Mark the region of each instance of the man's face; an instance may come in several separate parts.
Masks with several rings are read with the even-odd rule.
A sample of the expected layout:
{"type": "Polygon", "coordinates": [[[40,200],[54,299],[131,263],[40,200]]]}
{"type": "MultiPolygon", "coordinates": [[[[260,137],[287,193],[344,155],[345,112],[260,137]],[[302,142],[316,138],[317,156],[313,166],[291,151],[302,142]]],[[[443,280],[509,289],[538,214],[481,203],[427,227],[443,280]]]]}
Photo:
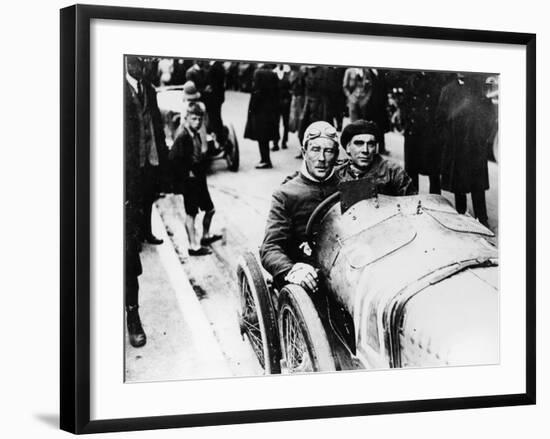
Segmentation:
{"type": "Polygon", "coordinates": [[[143,62],[141,58],[134,56],[128,56],[126,59],[126,65],[128,74],[137,80],[141,80],[143,73],[143,62]]]}
{"type": "Polygon", "coordinates": [[[332,140],[325,138],[316,138],[309,141],[308,142],[305,150],[303,150],[303,155],[308,172],[315,178],[321,180],[325,179],[331,172],[336,162],[338,154],[338,147],[332,140]]]}
{"type": "Polygon", "coordinates": [[[366,169],[369,167],[373,160],[377,150],[377,144],[375,136],[372,134],[359,134],[352,137],[346,148],[346,150],[354,166],[359,169],[366,169]]]}
{"type": "Polygon", "coordinates": [[[189,114],[186,116],[186,120],[188,124],[188,125],[193,131],[197,131],[201,128],[203,120],[203,117],[199,115],[193,114],[189,114]]]}

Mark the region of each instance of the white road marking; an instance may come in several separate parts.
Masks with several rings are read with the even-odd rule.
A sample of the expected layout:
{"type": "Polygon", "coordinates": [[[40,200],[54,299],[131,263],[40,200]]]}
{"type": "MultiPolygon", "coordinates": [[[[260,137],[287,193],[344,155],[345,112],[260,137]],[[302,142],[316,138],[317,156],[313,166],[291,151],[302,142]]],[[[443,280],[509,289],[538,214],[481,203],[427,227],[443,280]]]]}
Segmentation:
{"type": "Polygon", "coordinates": [[[164,240],[163,244],[156,247],[158,253],[162,263],[168,275],[170,283],[176,293],[176,299],[185,322],[192,330],[192,338],[198,351],[204,354],[208,361],[204,361],[208,366],[210,376],[233,376],[217,340],[212,328],[186,275],[177,256],[176,252],[168,235],[156,206],[153,206],[152,217],[152,227],[156,236],[164,240]]]}

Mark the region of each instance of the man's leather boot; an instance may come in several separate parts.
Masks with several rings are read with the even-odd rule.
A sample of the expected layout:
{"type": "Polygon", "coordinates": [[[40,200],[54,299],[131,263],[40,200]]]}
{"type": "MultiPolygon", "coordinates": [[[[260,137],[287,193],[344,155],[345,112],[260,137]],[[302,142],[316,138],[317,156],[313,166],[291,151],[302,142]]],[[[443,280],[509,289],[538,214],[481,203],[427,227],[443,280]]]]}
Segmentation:
{"type": "Polygon", "coordinates": [[[127,306],[126,311],[127,327],[129,335],[129,340],[131,345],[136,348],[144,346],[146,343],[146,335],[143,329],[140,318],[137,304],[132,306],[127,306]]]}

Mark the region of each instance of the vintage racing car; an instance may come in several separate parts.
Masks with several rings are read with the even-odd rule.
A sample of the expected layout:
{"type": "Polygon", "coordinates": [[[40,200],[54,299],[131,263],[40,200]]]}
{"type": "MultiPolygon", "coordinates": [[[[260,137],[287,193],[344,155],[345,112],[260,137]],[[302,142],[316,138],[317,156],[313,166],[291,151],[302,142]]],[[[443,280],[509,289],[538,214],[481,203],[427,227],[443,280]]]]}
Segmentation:
{"type": "Polygon", "coordinates": [[[265,373],[289,373],[300,372],[456,365],[493,364],[499,361],[499,315],[498,254],[494,234],[471,216],[459,214],[443,196],[429,194],[398,197],[380,195],[344,206],[343,194],[337,193],[320,204],[310,217],[307,229],[310,249],[317,264],[321,286],[318,293],[310,296],[300,286],[289,284],[277,292],[252,251],[243,255],[237,269],[241,301],[240,332],[248,338],[265,373]]]}

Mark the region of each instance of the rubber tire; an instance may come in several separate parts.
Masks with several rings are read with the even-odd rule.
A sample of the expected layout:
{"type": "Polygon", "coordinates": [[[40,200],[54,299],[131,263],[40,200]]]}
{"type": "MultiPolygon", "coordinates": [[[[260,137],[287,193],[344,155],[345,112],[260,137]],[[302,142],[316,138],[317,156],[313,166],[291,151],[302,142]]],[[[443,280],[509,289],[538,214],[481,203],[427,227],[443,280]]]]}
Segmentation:
{"type": "Polygon", "coordinates": [[[232,125],[227,127],[228,132],[227,135],[227,140],[225,146],[225,158],[228,165],[228,169],[233,172],[237,172],[239,168],[240,162],[240,157],[239,146],[236,134],[234,129],[232,125]],[[230,150],[226,149],[230,144],[230,150]]]}
{"type": "Polygon", "coordinates": [[[237,270],[241,310],[241,316],[244,315],[245,299],[243,295],[242,282],[247,282],[252,296],[258,317],[262,339],[263,349],[264,369],[266,374],[280,374],[280,345],[278,337],[278,331],[275,311],[270,297],[268,288],[263,277],[263,273],[255,256],[252,252],[246,251],[242,256],[238,263],[237,270]]]}
{"type": "Polygon", "coordinates": [[[291,308],[298,321],[304,340],[307,346],[309,355],[312,361],[312,367],[315,372],[328,372],[336,370],[336,365],[331,347],[326,332],[315,307],[311,299],[307,293],[302,287],[292,284],[288,284],[281,290],[279,298],[279,308],[278,317],[279,337],[281,344],[280,350],[282,358],[286,362],[284,342],[285,338],[283,333],[284,329],[283,320],[286,308],[291,308]]]}

